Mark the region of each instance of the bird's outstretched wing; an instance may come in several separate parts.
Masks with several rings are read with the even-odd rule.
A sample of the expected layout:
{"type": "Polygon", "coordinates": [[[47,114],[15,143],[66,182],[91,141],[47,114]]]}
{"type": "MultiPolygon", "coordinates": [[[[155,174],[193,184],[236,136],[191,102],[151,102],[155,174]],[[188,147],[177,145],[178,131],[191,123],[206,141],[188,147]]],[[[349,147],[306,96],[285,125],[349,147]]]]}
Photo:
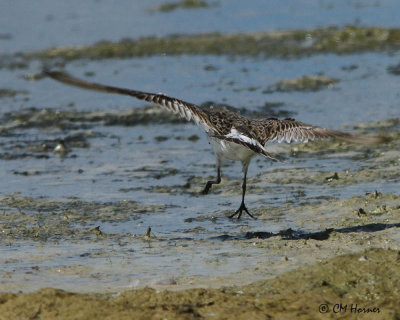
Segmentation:
{"type": "Polygon", "coordinates": [[[67,73],[59,71],[54,71],[44,70],[43,74],[53,79],[66,84],[84,89],[101,92],[116,94],[126,95],[134,97],[138,99],[153,103],[165,108],[182,117],[189,121],[192,120],[197,124],[202,124],[207,128],[208,116],[201,108],[194,104],[190,103],[158,93],[150,93],[134,90],[110,86],[92,82],[90,82],[77,78],[71,76],[67,73]]]}
{"type": "Polygon", "coordinates": [[[276,141],[279,143],[284,142],[288,143],[295,142],[306,142],[316,140],[334,138],[350,142],[368,144],[370,143],[375,144],[383,141],[379,138],[375,137],[364,137],[352,135],[352,134],[336,130],[333,130],[317,126],[310,125],[290,118],[282,120],[271,118],[259,120],[264,128],[265,136],[264,146],[269,141],[276,141]]]}

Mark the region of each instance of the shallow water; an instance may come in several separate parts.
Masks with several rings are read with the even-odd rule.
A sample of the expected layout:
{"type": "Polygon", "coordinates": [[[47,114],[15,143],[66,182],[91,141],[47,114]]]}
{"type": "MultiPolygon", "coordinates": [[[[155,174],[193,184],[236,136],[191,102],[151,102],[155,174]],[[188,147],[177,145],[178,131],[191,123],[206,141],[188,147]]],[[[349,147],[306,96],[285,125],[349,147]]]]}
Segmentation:
{"type": "MultiPolygon", "coordinates": [[[[348,55],[323,55],[291,60],[204,56],[158,57],[119,60],[75,61],[65,67],[70,73],[94,81],[146,91],[162,92],[198,104],[207,102],[224,103],[257,115],[289,115],[306,122],[362,134],[398,134],[391,143],[377,146],[348,146],[329,144],[312,147],[273,145],[270,149],[287,157],[285,163],[273,163],[257,157],[250,165],[246,204],[259,220],[244,217],[239,221],[226,218],[239,206],[241,175],[239,164],[229,164],[223,168],[223,181],[206,196],[199,195],[205,183],[215,175],[215,159],[201,128],[160,116],[154,121],[126,125],[121,119],[129,109],[143,110],[143,103],[129,98],[88,92],[61,85],[48,79],[29,81],[23,76],[40,72],[40,62],[31,62],[26,69],[0,70],[0,88],[28,91],[0,99],[1,165],[0,204],[2,237],[0,290],[27,291],[49,286],[77,291],[111,291],[147,285],[179,287],[243,283],[272,276],[341,251],[354,251],[369,244],[357,242],[357,228],[351,229],[349,242],[337,249],[334,241],[324,244],[325,249],[308,262],[296,246],[311,233],[317,233],[333,227],[339,234],[343,228],[361,226],[367,223],[396,223],[399,200],[388,195],[399,191],[398,125],[386,126],[375,123],[369,128],[352,128],[356,124],[400,117],[398,105],[400,77],[387,73],[387,66],[398,64],[398,54],[365,53],[348,55]],[[262,92],[282,79],[298,78],[304,75],[322,74],[339,79],[338,83],[316,92],[262,92]],[[64,139],[69,152],[61,157],[52,151],[60,139],[64,139]],[[363,197],[376,189],[385,195],[372,201],[363,197]],[[357,209],[366,207],[367,217],[357,217],[357,209]],[[304,237],[298,237],[289,232],[289,240],[282,239],[290,228],[304,237]],[[326,181],[335,172],[339,173],[340,180],[326,181]],[[152,228],[151,237],[145,237],[147,226],[152,228]],[[110,121],[110,114],[119,115],[119,120],[110,121]],[[251,235],[259,231],[262,241],[251,235]],[[384,204],[388,209],[376,214],[384,204]]],[[[74,23],[81,22],[86,15],[97,17],[98,10],[107,10],[108,2],[87,3],[82,7],[61,8],[52,3],[46,5],[48,19],[42,20],[34,34],[54,23],[69,26],[63,29],[56,27],[43,37],[18,31],[40,14],[34,12],[16,28],[14,20],[8,24],[12,39],[4,41],[4,52],[45,48],[52,45],[65,45],[153,34],[162,35],[181,31],[178,25],[171,23],[161,30],[153,23],[156,19],[208,17],[211,21],[200,26],[192,25],[184,31],[254,31],[285,28],[310,28],[331,23],[325,17],[337,14],[339,25],[359,18],[363,24],[374,24],[378,14],[385,14],[384,26],[392,26],[390,11],[396,3],[390,1],[359,7],[351,1],[345,6],[319,1],[318,14],[309,16],[310,1],[286,10],[297,12],[298,19],[277,19],[282,8],[270,1],[245,9],[236,2],[229,6],[222,0],[215,8],[167,13],[149,13],[143,7],[133,9],[142,16],[137,21],[145,31],[132,34],[121,31],[121,24],[128,30],[126,3],[121,8],[120,24],[114,24],[109,33],[102,33],[111,19],[93,30],[82,25],[85,32],[72,32],[74,23]],[[269,26],[258,22],[263,17],[255,7],[276,17],[269,26]],[[231,10],[235,13],[226,25],[213,24],[216,18],[223,19],[231,10]],[[256,19],[251,28],[243,16],[256,19]],[[26,36],[35,41],[24,41],[26,36]]],[[[395,225],[371,242],[379,245],[380,236],[388,238],[396,248],[400,239],[394,237],[395,225]]],[[[7,8],[19,15],[27,14],[13,5],[7,8]]],[[[367,227],[363,232],[373,232],[367,227]]]]}
{"type": "Polygon", "coordinates": [[[0,13],[1,46],[0,53],[6,53],[42,49],[47,47],[85,44],[102,40],[119,40],[123,38],[136,38],[144,36],[162,36],[179,33],[227,32],[227,33],[290,29],[308,29],[336,25],[353,25],[393,27],[398,26],[397,12],[398,4],[396,0],[374,1],[361,2],[354,0],[342,2],[335,2],[330,0],[310,1],[295,1],[291,0],[279,1],[253,1],[249,4],[239,0],[219,0],[214,3],[218,5],[202,9],[183,10],[181,9],[170,12],[150,12],[162,1],[120,1],[117,7],[114,2],[109,0],[80,2],[76,0],[66,2],[62,1],[41,0],[36,2],[26,1],[11,2],[2,6],[0,13]]]}

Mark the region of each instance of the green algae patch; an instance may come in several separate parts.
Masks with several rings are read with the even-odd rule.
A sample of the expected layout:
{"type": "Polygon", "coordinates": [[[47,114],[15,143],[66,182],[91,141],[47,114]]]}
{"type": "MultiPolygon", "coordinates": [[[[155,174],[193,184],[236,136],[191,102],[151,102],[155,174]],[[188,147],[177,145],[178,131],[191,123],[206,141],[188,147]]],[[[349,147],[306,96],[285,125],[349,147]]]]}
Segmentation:
{"type": "Polygon", "coordinates": [[[358,316],[367,319],[397,319],[400,314],[400,282],[399,251],[387,249],[369,249],[355,254],[348,254],[329,259],[313,266],[285,273],[273,279],[255,282],[249,285],[216,289],[193,289],[178,291],[158,291],[147,288],[122,292],[115,294],[79,294],[56,289],[42,289],[36,292],[15,294],[7,293],[0,293],[0,319],[85,319],[101,318],[106,319],[132,318],[137,319],[197,319],[209,317],[215,319],[334,319],[339,315],[343,319],[353,319],[358,316]]]}
{"type": "Polygon", "coordinates": [[[397,250],[369,249],[363,252],[336,257],[318,264],[311,268],[297,270],[280,276],[270,281],[265,281],[249,286],[242,291],[251,291],[259,300],[265,295],[273,300],[268,306],[274,311],[275,316],[291,314],[299,319],[308,319],[313,318],[317,319],[336,318],[340,308],[338,304],[347,309],[339,313],[343,318],[352,319],[356,316],[361,316],[366,319],[383,318],[394,319],[400,312],[400,308],[396,301],[400,298],[399,281],[396,275],[400,272],[399,266],[400,256],[397,250]]]}
{"type": "MultiPolygon", "coordinates": [[[[2,232],[0,234],[0,239],[4,240],[15,241],[19,240],[30,241],[57,241],[61,239],[87,239],[87,237],[96,239],[97,236],[104,234],[92,228],[88,228],[87,225],[91,225],[101,222],[122,222],[137,219],[140,214],[158,211],[164,211],[165,206],[159,205],[142,205],[134,201],[125,200],[116,202],[101,203],[89,202],[78,200],[69,200],[39,199],[10,194],[0,196],[0,228],[2,232]]],[[[122,235],[113,235],[109,234],[107,237],[122,238],[122,235]]]]}
{"type": "Polygon", "coordinates": [[[206,8],[210,6],[208,2],[200,0],[179,0],[181,1],[172,2],[168,2],[161,4],[158,6],[150,10],[150,11],[155,12],[155,11],[166,12],[170,12],[179,9],[191,9],[206,8]]]}
{"type": "Polygon", "coordinates": [[[399,29],[389,29],[378,27],[366,27],[348,26],[322,38],[315,44],[314,49],[322,51],[329,50],[329,48],[335,48],[335,53],[350,53],[355,51],[359,52],[366,51],[380,51],[383,49],[389,49],[393,44],[396,49],[400,43],[400,34],[399,29]]]}
{"type": "Polygon", "coordinates": [[[96,124],[129,126],[136,125],[140,125],[152,123],[183,123],[187,122],[172,113],[157,106],[143,106],[145,107],[121,111],[94,111],[90,112],[78,111],[71,111],[47,109],[31,108],[19,111],[9,112],[5,113],[0,124],[0,132],[9,131],[24,128],[50,128],[73,129],[85,128],[89,123],[96,124]]]}
{"type": "Polygon", "coordinates": [[[20,94],[27,95],[28,93],[28,91],[22,90],[3,89],[2,89],[0,87],[0,98],[5,98],[3,97],[11,98],[15,97],[15,96],[20,94]]]}
{"type": "MultiPolygon", "coordinates": [[[[295,30],[268,32],[228,34],[212,33],[185,35],[176,35],[164,37],[147,37],[136,40],[132,39],[124,39],[118,42],[103,41],[90,45],[84,45],[73,47],[59,47],[28,53],[19,53],[14,58],[20,60],[41,59],[49,63],[49,59],[61,59],[65,62],[80,59],[106,59],[140,57],[159,55],[181,55],[185,54],[202,55],[234,55],[287,58],[297,58],[322,53],[349,54],[365,52],[386,52],[400,49],[400,29],[392,28],[348,26],[343,28],[334,27],[322,28],[311,30],[295,30]]],[[[7,66],[0,61],[0,66],[7,66]]]]}
{"type": "MultiPolygon", "coordinates": [[[[300,213],[304,213],[308,215],[307,221],[310,216],[316,216],[315,221],[319,221],[329,217],[329,223],[325,226],[336,227],[336,232],[342,232],[344,233],[361,231],[368,232],[374,232],[380,223],[385,223],[387,227],[391,226],[396,228],[400,227],[399,219],[400,213],[400,195],[386,194],[377,191],[368,193],[363,196],[356,196],[345,199],[313,199],[308,201],[304,199],[296,205],[290,201],[285,205],[281,207],[261,207],[256,210],[259,211],[258,219],[267,219],[272,215],[284,214],[289,215],[296,215],[300,213]],[[359,225],[361,221],[362,226],[359,225]]],[[[297,238],[291,235],[290,238],[297,238]]],[[[299,219],[304,219],[300,216],[299,219]]]]}
{"type": "Polygon", "coordinates": [[[313,75],[309,76],[305,75],[299,78],[282,80],[264,90],[263,93],[283,92],[300,91],[317,91],[327,87],[330,87],[335,84],[339,82],[339,79],[331,78],[332,77],[313,75]]]}

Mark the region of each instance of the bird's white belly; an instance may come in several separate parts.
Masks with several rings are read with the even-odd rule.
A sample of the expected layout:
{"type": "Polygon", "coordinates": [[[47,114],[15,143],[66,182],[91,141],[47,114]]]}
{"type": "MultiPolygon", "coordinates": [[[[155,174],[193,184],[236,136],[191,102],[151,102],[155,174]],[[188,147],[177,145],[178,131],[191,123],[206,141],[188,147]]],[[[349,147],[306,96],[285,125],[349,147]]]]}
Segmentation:
{"type": "Polygon", "coordinates": [[[249,162],[250,160],[256,153],[246,147],[239,144],[214,138],[209,136],[209,141],[212,146],[217,157],[221,162],[228,160],[238,161],[245,162],[249,162]]]}

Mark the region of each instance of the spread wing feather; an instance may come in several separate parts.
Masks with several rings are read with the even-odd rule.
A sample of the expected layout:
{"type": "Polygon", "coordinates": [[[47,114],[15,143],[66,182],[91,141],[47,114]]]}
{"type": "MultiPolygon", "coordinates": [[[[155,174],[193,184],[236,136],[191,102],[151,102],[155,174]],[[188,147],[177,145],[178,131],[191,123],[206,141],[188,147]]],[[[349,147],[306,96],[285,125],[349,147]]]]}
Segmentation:
{"type": "Polygon", "coordinates": [[[306,142],[319,139],[337,138],[354,142],[359,142],[360,138],[344,132],[328,129],[322,127],[310,125],[293,119],[278,120],[278,119],[271,118],[261,120],[265,131],[266,132],[265,143],[269,141],[276,141],[280,143],[284,142],[288,143],[295,142],[306,142]]]}
{"type": "Polygon", "coordinates": [[[202,123],[208,132],[208,116],[203,110],[196,105],[188,102],[167,96],[161,93],[151,93],[128,89],[111,86],[90,82],[80,79],[71,76],[65,72],[44,70],[43,74],[53,79],[69,85],[89,90],[109,93],[126,95],[134,97],[138,99],[153,103],[165,108],[182,117],[189,121],[192,120],[197,124],[202,123]]]}

